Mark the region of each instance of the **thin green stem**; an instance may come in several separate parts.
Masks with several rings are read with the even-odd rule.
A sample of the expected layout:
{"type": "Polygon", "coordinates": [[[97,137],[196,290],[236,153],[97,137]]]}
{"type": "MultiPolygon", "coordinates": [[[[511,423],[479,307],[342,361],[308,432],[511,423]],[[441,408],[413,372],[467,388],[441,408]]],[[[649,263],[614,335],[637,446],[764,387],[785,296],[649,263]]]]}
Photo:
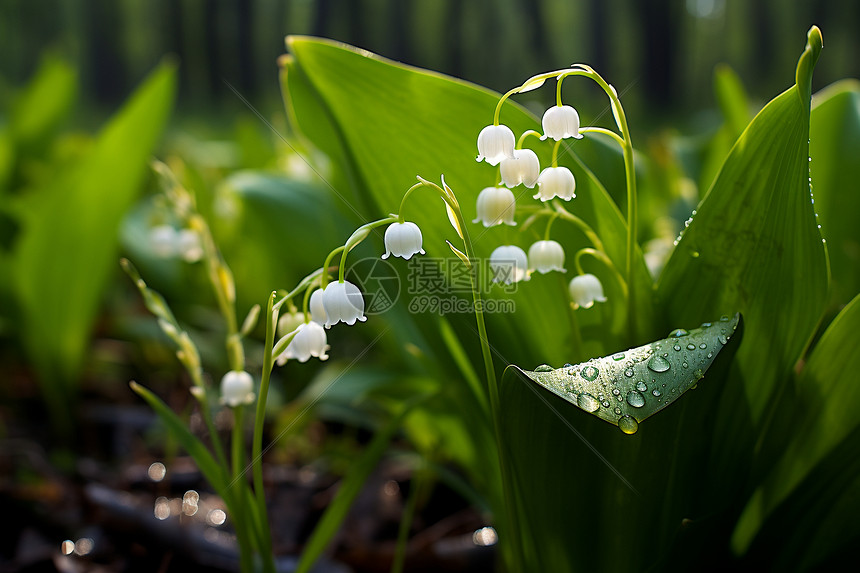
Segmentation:
{"type": "Polygon", "coordinates": [[[625,297],[629,296],[629,290],[624,278],[612,261],[605,253],[592,248],[584,248],[577,251],[574,257],[574,264],[578,274],[581,275],[586,274],[581,264],[581,258],[587,255],[592,257],[603,264],[610,272],[618,284],[620,289],[625,297]]]}
{"type": "Polygon", "coordinates": [[[419,494],[423,489],[425,481],[424,474],[425,473],[423,459],[421,466],[414,471],[410,490],[399,526],[395,554],[391,569],[391,573],[402,573],[404,565],[409,532],[412,524],[419,494]]]}
{"type": "Polygon", "coordinates": [[[573,224],[581,231],[597,250],[605,253],[606,251],[602,242],[593,228],[580,218],[566,210],[560,202],[554,200],[553,205],[560,218],[573,224]]]}
{"type": "Polygon", "coordinates": [[[407,199],[411,194],[415,190],[426,186],[420,182],[413,185],[405,192],[400,204],[400,207],[398,213],[398,221],[402,224],[405,220],[403,214],[405,206],[407,199]]]}
{"type": "Polygon", "coordinates": [[[393,223],[398,222],[398,216],[391,216],[365,224],[356,229],[346,242],[341,253],[341,259],[339,267],[338,281],[343,284],[345,273],[345,265],[348,252],[352,250],[366,238],[374,228],[393,223]]]}
{"type": "Polygon", "coordinates": [[[546,226],[544,236],[544,240],[546,241],[550,240],[550,234],[552,226],[556,219],[559,218],[559,214],[556,212],[554,212],[548,216],[548,220],[546,226]]]}
{"type": "Polygon", "coordinates": [[[274,344],[276,317],[273,308],[275,294],[273,291],[268,298],[266,314],[266,330],[261,380],[254,421],[254,429],[252,445],[252,462],[254,490],[260,524],[263,530],[261,551],[265,571],[275,571],[271,549],[271,539],[268,521],[265,494],[262,471],[262,439],[268,390],[272,368],[274,363],[271,350],[274,344]]]}
{"type": "Polygon", "coordinates": [[[628,303],[628,329],[631,336],[635,336],[636,331],[634,257],[637,243],[637,223],[638,219],[636,181],[633,148],[626,116],[616,90],[591,68],[584,65],[576,65],[578,69],[567,72],[558,79],[568,75],[586,76],[596,82],[606,93],[610,100],[614,118],[619,129],[625,167],[625,175],[627,191],[627,234],[625,275],[629,290],[628,303]]]}
{"type": "Polygon", "coordinates": [[[310,322],[311,318],[309,307],[309,300],[313,290],[315,290],[312,284],[306,288],[305,294],[303,298],[302,308],[304,317],[304,322],[306,323],[310,322]]]}
{"type": "Polygon", "coordinates": [[[522,149],[523,141],[529,136],[534,136],[540,138],[541,134],[534,130],[527,130],[519,137],[516,144],[515,149],[522,149]]]}
{"type": "Polygon", "coordinates": [[[557,77],[556,96],[556,104],[559,108],[563,105],[562,100],[562,83],[565,75],[561,75],[557,77]]]}
{"type": "Polygon", "coordinates": [[[495,109],[494,114],[493,125],[498,126],[499,122],[501,108],[505,100],[519,91],[521,87],[517,87],[505,93],[499,100],[495,109]]]}
{"type": "Polygon", "coordinates": [[[553,148],[552,157],[552,161],[551,165],[553,168],[558,167],[558,151],[561,144],[563,140],[559,140],[555,142],[553,148]]]}
{"type": "Polygon", "coordinates": [[[341,246],[332,250],[327,256],[324,263],[322,268],[321,283],[321,288],[325,289],[329,281],[328,270],[334,257],[339,253],[345,250],[346,246],[341,246]]]}
{"type": "Polygon", "coordinates": [[[597,133],[601,134],[606,135],[614,139],[623,149],[625,145],[624,139],[614,131],[603,128],[597,127],[584,127],[579,130],[579,134],[590,133],[597,133]]]}

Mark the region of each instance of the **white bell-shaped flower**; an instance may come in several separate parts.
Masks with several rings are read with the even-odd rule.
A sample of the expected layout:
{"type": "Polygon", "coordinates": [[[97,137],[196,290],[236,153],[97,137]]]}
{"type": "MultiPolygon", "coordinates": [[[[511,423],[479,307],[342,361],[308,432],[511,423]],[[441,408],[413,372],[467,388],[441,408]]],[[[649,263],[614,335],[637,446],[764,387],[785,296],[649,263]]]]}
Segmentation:
{"type": "Polygon", "coordinates": [[[415,223],[409,222],[394,222],[386,230],[384,238],[386,253],[382,255],[382,259],[386,259],[391,255],[409,260],[415,253],[425,254],[422,244],[422,235],[420,229],[415,223]]]}
{"type": "Polygon", "coordinates": [[[555,197],[558,197],[564,200],[569,200],[575,197],[575,180],[571,171],[566,167],[548,167],[543,170],[538,179],[537,184],[539,188],[539,192],[532,198],[539,199],[543,202],[549,201],[555,197]]]}
{"type": "Polygon", "coordinates": [[[327,343],[327,337],[324,327],[317,323],[312,321],[307,323],[303,323],[298,326],[298,331],[282,354],[279,356],[277,361],[279,365],[283,365],[288,359],[295,359],[303,363],[314,357],[324,360],[328,360],[328,355],[326,354],[330,347],[327,343]]]}
{"type": "Polygon", "coordinates": [[[602,285],[599,279],[593,274],[583,274],[572,279],[569,285],[569,291],[572,299],[577,307],[590,308],[596,302],[604,302],[607,300],[604,294],[602,285]]]}
{"type": "Polygon", "coordinates": [[[524,184],[527,188],[533,188],[537,181],[540,171],[540,164],[536,153],[530,149],[519,149],[514,151],[514,158],[503,158],[500,164],[500,170],[502,181],[507,187],[512,188],[520,184],[524,184]]]}
{"type": "Polygon", "coordinates": [[[301,312],[289,312],[279,316],[277,327],[277,334],[279,338],[286,335],[294,330],[304,323],[304,314],[301,312]]]}
{"type": "Polygon", "coordinates": [[[477,216],[473,223],[482,222],[485,227],[495,226],[503,223],[512,226],[516,225],[514,220],[516,201],[514,194],[509,189],[502,187],[487,187],[480,192],[477,199],[477,216]]]}
{"type": "Polygon", "coordinates": [[[556,141],[570,137],[577,139],[584,137],[579,133],[580,123],[579,115],[576,110],[569,105],[551,107],[543,114],[542,123],[544,134],[540,140],[551,138],[556,141]]]}
{"type": "Polygon", "coordinates": [[[567,272],[563,267],[565,256],[564,250],[560,244],[553,240],[543,240],[535,242],[531,245],[528,252],[529,271],[537,271],[543,274],[552,271],[567,272]]]}
{"type": "Polygon", "coordinates": [[[357,321],[366,321],[364,314],[364,301],[362,293],[357,286],[348,281],[340,282],[335,281],[328,284],[323,293],[323,303],[326,315],[325,328],[329,328],[333,325],[342,322],[352,326],[357,321]]]}
{"type": "Polygon", "coordinates": [[[478,151],[477,161],[485,161],[493,166],[498,165],[503,158],[511,158],[514,156],[515,138],[513,131],[505,125],[491,125],[482,129],[477,139],[478,151]]]}
{"type": "Polygon", "coordinates": [[[235,407],[244,404],[249,404],[254,401],[255,395],[253,391],[254,385],[252,376],[247,371],[230,371],[225,374],[221,381],[221,403],[231,407],[235,407]]]}
{"type": "Polygon", "coordinates": [[[510,284],[529,279],[528,272],[528,261],[525,251],[517,246],[509,245],[496,248],[491,254],[489,263],[493,276],[492,282],[502,282],[506,284],[510,284]]]}
{"type": "Polygon", "coordinates": [[[326,321],[326,313],[323,301],[323,289],[316,289],[311,295],[309,301],[309,310],[313,321],[321,325],[324,325],[326,321]]]}

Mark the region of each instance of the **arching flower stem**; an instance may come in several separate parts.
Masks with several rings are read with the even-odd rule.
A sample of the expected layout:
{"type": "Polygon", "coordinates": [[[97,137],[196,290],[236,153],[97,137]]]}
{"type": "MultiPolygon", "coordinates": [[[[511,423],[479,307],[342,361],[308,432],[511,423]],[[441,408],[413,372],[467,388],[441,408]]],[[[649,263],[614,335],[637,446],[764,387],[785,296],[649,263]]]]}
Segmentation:
{"type": "Polygon", "coordinates": [[[554,143],[552,157],[551,167],[555,168],[558,167],[558,151],[561,144],[563,140],[559,140],[554,143]]]}
{"type": "Polygon", "coordinates": [[[341,255],[341,259],[339,267],[338,281],[344,283],[345,267],[347,254],[364,240],[374,228],[390,224],[398,221],[398,216],[392,215],[391,216],[365,224],[356,229],[344,245],[341,255]]]}
{"type": "Polygon", "coordinates": [[[413,185],[405,192],[401,201],[400,207],[398,213],[398,222],[403,223],[405,220],[403,214],[406,202],[409,197],[413,191],[426,186],[420,182],[413,185]]]}
{"type": "Polygon", "coordinates": [[[580,218],[566,210],[560,202],[554,200],[553,206],[559,217],[571,223],[580,230],[598,251],[606,252],[604,245],[593,228],[580,218]]]}
{"type": "Polygon", "coordinates": [[[616,281],[625,298],[628,296],[628,286],[624,278],[608,256],[604,253],[598,250],[587,247],[579,250],[574,256],[574,263],[577,273],[581,275],[586,274],[581,264],[581,258],[589,255],[601,263],[608,269],[616,281]]]}
{"type": "Polygon", "coordinates": [[[548,216],[547,222],[544,235],[544,240],[546,241],[550,240],[550,234],[552,226],[556,219],[560,216],[558,212],[552,212],[548,216]]]}
{"type": "Polygon", "coordinates": [[[541,135],[540,133],[534,130],[527,130],[519,137],[516,144],[515,149],[522,149],[523,142],[527,137],[531,135],[536,137],[539,139],[541,135]]]}

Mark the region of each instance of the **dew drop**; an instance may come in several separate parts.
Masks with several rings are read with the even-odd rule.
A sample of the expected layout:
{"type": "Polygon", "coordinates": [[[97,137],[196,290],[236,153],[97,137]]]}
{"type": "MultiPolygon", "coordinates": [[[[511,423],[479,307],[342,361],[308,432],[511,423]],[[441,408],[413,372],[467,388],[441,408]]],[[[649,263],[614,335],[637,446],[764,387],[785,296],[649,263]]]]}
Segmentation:
{"type": "Polygon", "coordinates": [[[668,357],[668,353],[664,353],[661,355],[665,358],[668,357]]]}
{"type": "Polygon", "coordinates": [[[616,415],[620,415],[622,411],[621,410],[619,407],[616,407],[614,410],[614,411],[616,415]]]}
{"type": "Polygon", "coordinates": [[[598,367],[590,366],[585,366],[581,372],[581,376],[585,379],[589,381],[594,381],[598,377],[599,373],[598,367]]]}
{"type": "Polygon", "coordinates": [[[652,395],[656,397],[660,397],[662,394],[662,392],[658,389],[656,388],[652,390],[652,395]]]}
{"type": "Polygon", "coordinates": [[[688,366],[688,364],[685,360],[683,363],[682,361],[682,366],[685,368],[689,367],[688,366]]]}
{"type": "Polygon", "coordinates": [[[712,323],[708,322],[705,322],[701,324],[701,328],[706,328],[712,326],[712,323]]]}
{"type": "Polygon", "coordinates": [[[618,353],[612,356],[613,360],[618,361],[622,360],[625,358],[625,354],[623,353],[618,353]]]}
{"type": "Polygon", "coordinates": [[[636,388],[639,392],[643,392],[647,391],[647,386],[644,382],[640,381],[636,383],[636,388]]]}
{"type": "Polygon", "coordinates": [[[645,405],[645,399],[643,395],[637,391],[632,390],[626,394],[626,400],[631,406],[639,408],[645,405]]]}
{"type": "Polygon", "coordinates": [[[721,334],[717,336],[719,337],[718,338],[719,342],[724,345],[727,344],[728,341],[725,335],[721,334]]]}
{"type": "Polygon", "coordinates": [[[681,346],[677,344],[673,347],[675,351],[679,351],[681,350],[681,346]]]}
{"type": "Polygon", "coordinates": [[[576,376],[579,372],[579,371],[575,369],[571,369],[566,373],[571,376],[576,376]]]}
{"type": "Polygon", "coordinates": [[[723,315],[720,317],[720,321],[723,322],[727,322],[730,320],[728,315],[723,315]]]}
{"type": "Polygon", "coordinates": [[[608,400],[604,400],[602,403],[603,406],[608,408],[610,406],[610,402],[608,400]]]}
{"type": "Polygon", "coordinates": [[[687,350],[688,350],[692,351],[696,349],[696,345],[691,343],[686,346],[687,350]]]}
{"type": "Polygon", "coordinates": [[[701,343],[699,346],[699,348],[704,350],[705,349],[707,348],[707,344],[705,343],[701,343]]]}
{"type": "Polygon", "coordinates": [[[579,395],[577,401],[577,405],[582,409],[588,412],[594,412],[599,408],[600,404],[594,397],[587,393],[583,393],[579,395]]]}
{"type": "Polygon", "coordinates": [[[687,330],[681,329],[675,329],[667,336],[670,338],[680,338],[688,335],[689,334],[687,330]]]}
{"type": "Polygon", "coordinates": [[[553,370],[554,369],[550,366],[546,364],[542,364],[542,365],[537,366],[534,371],[537,372],[548,372],[553,370]]]}
{"type": "Polygon", "coordinates": [[[701,380],[704,376],[704,374],[702,370],[700,369],[696,369],[694,372],[694,376],[695,376],[697,380],[701,380]]]}
{"type": "Polygon", "coordinates": [[[620,390],[618,388],[614,388],[612,391],[613,395],[617,395],[616,396],[620,395],[620,390]]]}
{"type": "Polygon", "coordinates": [[[629,378],[634,376],[635,373],[633,368],[632,367],[628,367],[624,372],[625,376],[629,378]]]}
{"type": "Polygon", "coordinates": [[[637,421],[629,415],[625,415],[618,420],[618,425],[622,432],[629,435],[635,434],[638,431],[639,425],[637,421]]]}
{"type": "Polygon", "coordinates": [[[562,368],[571,368],[573,365],[570,363],[565,363],[562,368]]]}

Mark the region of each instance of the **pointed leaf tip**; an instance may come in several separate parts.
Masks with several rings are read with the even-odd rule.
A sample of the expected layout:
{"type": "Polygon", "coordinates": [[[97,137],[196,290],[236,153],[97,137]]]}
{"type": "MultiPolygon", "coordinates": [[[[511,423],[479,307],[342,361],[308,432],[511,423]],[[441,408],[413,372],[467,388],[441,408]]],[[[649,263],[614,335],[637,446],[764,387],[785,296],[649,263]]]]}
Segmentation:
{"type": "Polygon", "coordinates": [[[796,74],[796,83],[800,91],[801,96],[807,98],[811,97],[811,88],[812,74],[823,47],[823,38],[820,29],[816,26],[812,26],[807,35],[807,43],[804,51],[799,59],[796,74]]]}

